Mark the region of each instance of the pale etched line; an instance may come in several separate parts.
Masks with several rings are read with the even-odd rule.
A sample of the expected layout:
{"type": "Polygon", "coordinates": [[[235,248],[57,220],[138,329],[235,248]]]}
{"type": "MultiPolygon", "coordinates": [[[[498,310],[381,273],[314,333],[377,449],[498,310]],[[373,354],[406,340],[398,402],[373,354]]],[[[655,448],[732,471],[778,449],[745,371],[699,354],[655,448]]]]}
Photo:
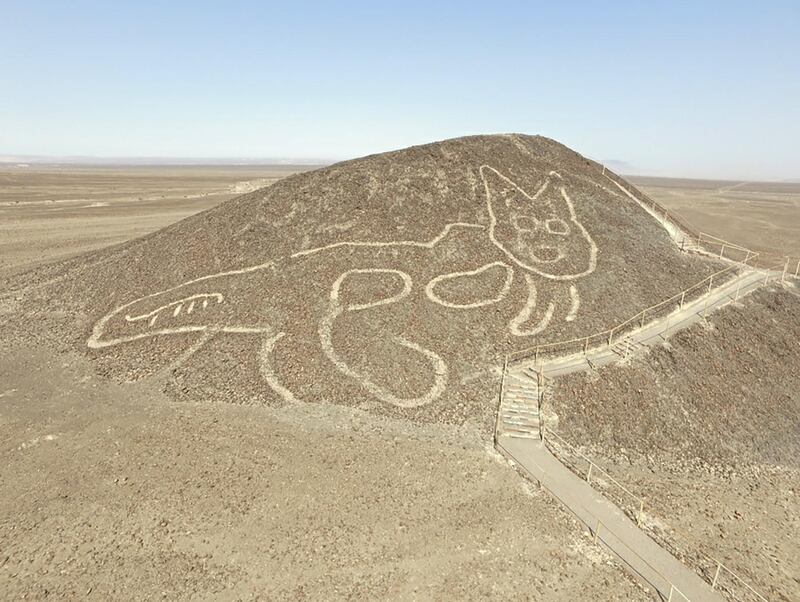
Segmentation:
{"type": "Polygon", "coordinates": [[[428,242],[412,241],[373,242],[345,241],[297,252],[291,255],[291,258],[296,258],[324,251],[347,246],[358,247],[381,247],[404,246],[411,246],[423,248],[432,248],[447,236],[452,228],[459,227],[484,229],[484,225],[461,222],[455,222],[446,225],[442,231],[435,237],[428,242]]]}
{"type": "MultiPolygon", "coordinates": [[[[131,305],[152,296],[147,296],[122,306],[102,319],[95,325],[92,335],[87,342],[88,348],[99,349],[155,336],[204,332],[213,334],[221,332],[226,333],[244,334],[272,332],[272,327],[222,326],[200,325],[191,325],[176,327],[164,328],[116,338],[101,340],[105,325],[110,319],[131,305]]],[[[186,300],[204,298],[204,306],[210,297],[220,303],[225,299],[221,293],[203,293],[172,302],[147,313],[132,317],[128,315],[124,316],[127,322],[136,322],[150,318],[148,323],[151,328],[163,310],[177,304],[173,317],[177,316],[182,305],[186,300]]]]}
{"type": "Polygon", "coordinates": [[[485,265],[470,271],[454,272],[438,276],[429,281],[425,288],[426,294],[431,301],[446,307],[457,309],[467,309],[476,308],[496,303],[500,301],[506,297],[510,289],[513,279],[513,269],[505,263],[497,261],[485,265]],[[506,277],[503,286],[499,292],[495,297],[468,304],[457,304],[446,301],[434,293],[434,289],[437,284],[455,278],[466,276],[474,276],[483,273],[493,267],[503,267],[506,271],[506,277]]]}
{"type": "Polygon", "coordinates": [[[569,289],[569,293],[571,301],[571,305],[567,315],[564,321],[570,322],[575,320],[580,306],[580,298],[578,290],[575,285],[571,285],[569,289]]]}
{"type": "Polygon", "coordinates": [[[513,262],[524,269],[552,280],[571,280],[588,275],[595,270],[597,261],[597,247],[593,239],[578,220],[572,201],[563,186],[560,189],[561,195],[567,205],[571,220],[589,245],[589,264],[586,270],[576,274],[555,275],[544,272],[520,260],[499,241],[495,235],[497,224],[497,218],[492,207],[492,190],[485,174],[485,170],[490,170],[500,178],[516,189],[520,193],[532,201],[536,200],[550,184],[548,180],[533,197],[521,189],[518,185],[495,169],[488,165],[481,165],[480,171],[484,184],[488,212],[490,220],[489,229],[489,237],[492,243],[506,255],[513,262]]]}
{"type": "Polygon", "coordinates": [[[280,332],[271,337],[265,338],[264,342],[258,354],[259,360],[260,373],[270,388],[280,396],[285,401],[292,404],[296,404],[300,403],[291,390],[284,386],[277,377],[272,367],[270,357],[275,346],[280,339],[285,336],[286,332],[280,332]]]}
{"type": "Polygon", "coordinates": [[[400,398],[371,380],[368,375],[352,368],[337,355],[333,343],[333,326],[336,319],[346,311],[358,311],[366,308],[397,302],[411,293],[411,277],[399,270],[383,269],[363,269],[361,270],[350,270],[342,274],[333,284],[330,295],[330,307],[321,319],[318,332],[322,349],[327,358],[345,375],[355,380],[364,388],[381,401],[398,407],[409,408],[419,407],[430,403],[442,395],[447,385],[447,365],[438,354],[400,336],[391,337],[394,342],[426,357],[432,367],[435,381],[424,395],[411,398],[400,398]],[[339,302],[340,286],[351,273],[394,273],[400,276],[404,283],[404,289],[399,293],[375,303],[343,307],[339,302]]]}
{"type": "Polygon", "coordinates": [[[193,312],[195,304],[195,300],[192,300],[187,309],[187,314],[191,314],[193,312]]]}
{"type": "Polygon", "coordinates": [[[100,349],[152,337],[165,335],[188,334],[201,332],[243,334],[259,334],[272,332],[273,328],[267,327],[223,326],[196,325],[194,326],[188,326],[168,328],[131,335],[124,337],[102,340],[97,337],[93,334],[87,342],[88,347],[94,349],[100,349]]]}
{"type": "MultiPolygon", "coordinates": [[[[235,326],[217,326],[199,325],[165,328],[106,340],[102,340],[108,322],[129,307],[153,297],[179,289],[194,283],[218,277],[255,271],[274,265],[271,261],[270,263],[261,265],[202,277],[156,292],[141,297],[119,307],[100,319],[93,327],[92,334],[87,341],[87,347],[94,349],[99,349],[156,336],[200,332],[256,333],[271,332],[271,328],[235,326]]],[[[220,293],[203,293],[178,300],[165,305],[145,314],[132,317],[126,314],[125,321],[132,322],[158,316],[160,312],[169,307],[192,299],[203,298],[203,307],[207,308],[208,298],[215,298],[219,304],[224,299],[220,293]]],[[[151,325],[155,323],[152,319],[151,325]]]]}
{"type": "Polygon", "coordinates": [[[195,343],[186,351],[180,355],[165,368],[162,372],[171,372],[182,366],[189,359],[215,336],[216,332],[210,332],[208,331],[203,333],[199,340],[195,343]]]}
{"type": "MultiPolygon", "coordinates": [[[[126,315],[124,319],[128,322],[134,322],[156,317],[164,310],[173,306],[177,306],[172,314],[175,318],[180,312],[182,305],[187,301],[192,301],[193,306],[194,300],[203,298],[205,304],[211,298],[215,299],[218,304],[223,302],[224,298],[222,294],[218,293],[203,293],[177,300],[161,306],[145,314],[134,316],[126,315]]],[[[152,325],[154,320],[150,321],[152,325]]]]}
{"type": "Polygon", "coordinates": [[[177,317],[180,313],[182,308],[182,304],[178,304],[175,308],[173,312],[173,317],[177,317]]]}
{"type": "Polygon", "coordinates": [[[333,302],[339,303],[340,288],[345,279],[352,274],[365,274],[388,273],[398,276],[403,281],[403,288],[399,293],[377,301],[363,304],[352,304],[345,307],[349,311],[356,311],[387,304],[393,303],[402,299],[411,293],[413,283],[411,277],[406,273],[399,270],[384,268],[367,268],[363,269],[351,269],[341,274],[333,284],[331,290],[330,297],[333,302]]]}
{"type": "Polygon", "coordinates": [[[537,334],[546,329],[552,319],[555,308],[554,302],[550,302],[542,318],[533,328],[524,330],[519,327],[530,319],[537,304],[537,290],[533,278],[528,274],[524,274],[528,288],[528,298],[526,303],[518,314],[509,323],[510,332],[515,336],[529,336],[537,334]]]}

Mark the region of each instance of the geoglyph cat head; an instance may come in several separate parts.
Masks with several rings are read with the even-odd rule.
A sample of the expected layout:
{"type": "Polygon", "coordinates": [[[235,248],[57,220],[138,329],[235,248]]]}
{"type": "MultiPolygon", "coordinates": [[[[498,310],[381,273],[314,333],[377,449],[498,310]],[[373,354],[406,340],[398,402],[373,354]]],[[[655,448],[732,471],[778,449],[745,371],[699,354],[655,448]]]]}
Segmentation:
{"type": "Polygon", "coordinates": [[[594,271],[596,264],[597,248],[595,242],[577,218],[574,208],[561,176],[552,171],[535,194],[530,195],[494,168],[484,165],[480,170],[486,193],[490,222],[489,235],[493,243],[516,264],[526,270],[552,280],[572,280],[586,275],[594,271]]]}

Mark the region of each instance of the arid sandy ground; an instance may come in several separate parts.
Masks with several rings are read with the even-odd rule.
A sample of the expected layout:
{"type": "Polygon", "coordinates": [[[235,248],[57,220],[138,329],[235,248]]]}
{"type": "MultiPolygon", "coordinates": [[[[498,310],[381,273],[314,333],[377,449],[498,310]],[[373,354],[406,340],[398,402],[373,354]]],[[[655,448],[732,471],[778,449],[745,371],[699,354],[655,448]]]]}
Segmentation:
{"type": "MultiPolygon", "coordinates": [[[[591,541],[568,512],[500,459],[478,429],[421,425],[330,405],[306,405],[277,409],[264,406],[236,406],[216,398],[200,403],[170,401],[159,382],[119,383],[101,376],[85,356],[58,352],[1,328],[10,308],[0,300],[0,455],[0,598],[118,600],[375,600],[529,599],[542,600],[648,600],[652,596],[591,541]]],[[[47,191],[29,192],[26,204],[5,186],[1,228],[15,236],[3,239],[4,275],[149,232],[231,196],[230,185],[276,174],[235,169],[210,177],[212,196],[203,182],[178,178],[171,183],[160,168],[140,181],[149,182],[148,199],[140,201],[132,188],[141,184],[127,169],[116,173],[127,183],[119,198],[103,193],[123,187],[112,180],[94,184],[98,171],[91,171],[89,184],[81,188],[79,175],[50,179],[47,191]]]]}
{"type": "Polygon", "coordinates": [[[276,410],[219,403],[173,403],[152,386],[116,384],[97,377],[85,357],[57,355],[49,350],[14,347],[0,351],[0,452],[3,458],[0,476],[0,599],[166,600],[454,600],[458,599],[539,600],[646,600],[651,598],[583,534],[576,521],[549,496],[523,479],[473,432],[416,426],[334,406],[303,406],[276,410]]]}
{"type": "Polygon", "coordinates": [[[699,230],[747,247],[782,254],[800,256],[800,183],[786,183],[698,180],[633,176],[628,179],[668,209],[677,211],[699,230]]]}
{"type": "MultiPolygon", "coordinates": [[[[439,599],[644,600],[653,598],[587,539],[570,515],[491,452],[480,434],[467,428],[416,425],[340,407],[325,406],[282,409],[171,401],[155,383],[120,384],[100,377],[84,356],[60,354],[34,345],[8,343],[0,353],[0,543],[0,597],[11,599],[439,599]]],[[[292,167],[113,168],[0,170],[0,276],[142,235],[292,172],[292,167]]],[[[755,247],[778,250],[795,245],[800,234],[800,191],[736,189],[716,196],[720,183],[654,183],[633,179],[653,197],[695,222],[699,229],[755,247]],[[744,220],[757,215],[759,229],[745,231],[744,220]]],[[[681,490],[697,526],[704,513],[702,498],[710,498],[717,514],[735,506],[734,495],[701,491],[693,475],[681,490]]],[[[636,467],[629,481],[651,487],[667,487],[672,480],[636,467]]],[[[757,500],[749,499],[746,513],[758,513],[757,500]]],[[[764,554],[785,541],[763,542],[764,554]]],[[[720,519],[713,515],[708,530],[720,519]]]]}
{"type": "Polygon", "coordinates": [[[128,240],[146,234],[233,197],[270,184],[285,176],[309,168],[304,166],[101,166],[41,166],[19,167],[0,165],[0,278],[37,265],[128,240]]]}

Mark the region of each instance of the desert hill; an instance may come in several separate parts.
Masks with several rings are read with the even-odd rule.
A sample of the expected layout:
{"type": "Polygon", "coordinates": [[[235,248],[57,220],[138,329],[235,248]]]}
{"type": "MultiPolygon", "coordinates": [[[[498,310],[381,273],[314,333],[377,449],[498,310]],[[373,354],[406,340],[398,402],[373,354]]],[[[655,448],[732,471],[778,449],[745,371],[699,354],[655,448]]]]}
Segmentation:
{"type": "Polygon", "coordinates": [[[157,375],[165,377],[166,389],[175,398],[278,405],[299,402],[331,402],[426,421],[491,424],[501,357],[507,352],[603,330],[696,282],[719,268],[714,263],[680,252],[659,224],[602,176],[600,166],[552,140],[520,134],[461,138],[362,158],[294,176],[191,217],[146,237],[23,275],[7,285],[6,311],[45,325],[40,331],[60,344],[89,354],[105,374],[128,380],[157,375]]]}

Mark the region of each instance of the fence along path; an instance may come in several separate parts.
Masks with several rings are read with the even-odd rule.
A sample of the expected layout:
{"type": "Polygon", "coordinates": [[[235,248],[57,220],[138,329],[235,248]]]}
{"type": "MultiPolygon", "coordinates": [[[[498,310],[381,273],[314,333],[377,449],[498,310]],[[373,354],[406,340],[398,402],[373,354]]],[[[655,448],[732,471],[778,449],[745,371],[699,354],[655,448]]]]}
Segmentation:
{"type": "MultiPolygon", "coordinates": [[[[682,563],[648,536],[623,510],[626,498],[635,517],[640,517],[645,503],[611,477],[588,459],[589,466],[585,480],[577,475],[550,450],[555,449],[559,456],[564,456],[564,448],[576,455],[577,450],[555,433],[541,427],[539,438],[515,436],[513,432],[500,430],[495,442],[499,450],[522,467],[571,510],[588,529],[596,540],[612,551],[630,569],[665,599],[697,601],[722,600],[717,591],[719,584],[706,582],[693,570],[682,563]],[[617,506],[591,485],[592,470],[599,477],[617,488],[622,494],[623,501],[617,506]]],[[[512,379],[536,383],[534,389],[540,392],[542,380],[609,364],[641,349],[659,344],[669,335],[703,319],[705,315],[764,285],[766,281],[781,277],[779,272],[765,274],[755,271],[747,271],[709,293],[627,335],[615,345],[591,348],[586,354],[535,359],[510,367],[504,381],[512,379]]],[[[504,391],[499,414],[503,414],[507,395],[504,391]]],[[[746,586],[761,602],[765,599],[746,586]]]]}
{"type": "MultiPolygon", "coordinates": [[[[718,560],[710,581],[705,581],[636,526],[643,512],[644,502],[560,437],[540,423],[540,407],[545,379],[611,363],[639,350],[658,344],[672,333],[705,318],[707,314],[774,280],[793,275],[789,269],[791,258],[766,269],[755,270],[750,266],[758,261],[759,254],[739,246],[699,233],[679,227],[667,228],[669,217],[665,212],[662,223],[682,250],[710,254],[706,244],[720,244],[719,258],[736,262],[684,291],[638,314],[609,330],[582,338],[534,347],[508,357],[504,363],[495,435],[495,446],[566,505],[588,529],[595,540],[609,549],[634,573],[653,588],[662,599],[694,601],[723,600],[717,591],[724,591],[734,599],[767,602],[765,598],[718,560]],[[590,484],[593,469],[625,495],[619,508],[590,484]],[[551,447],[563,455],[564,449],[588,463],[585,481],[551,452],[551,447]],[[527,420],[521,430],[517,413],[532,406],[536,408],[534,421],[527,420]],[[624,513],[625,499],[633,505],[634,522],[624,513]],[[736,260],[726,256],[726,250],[738,254],[736,260]],[[537,398],[525,399],[526,390],[537,398]],[[509,361],[517,364],[508,369],[509,361]],[[721,583],[727,576],[728,584],[721,583]]],[[[641,203],[623,188],[627,195],[641,203]]],[[[796,269],[800,273],[800,259],[796,269]]]]}

